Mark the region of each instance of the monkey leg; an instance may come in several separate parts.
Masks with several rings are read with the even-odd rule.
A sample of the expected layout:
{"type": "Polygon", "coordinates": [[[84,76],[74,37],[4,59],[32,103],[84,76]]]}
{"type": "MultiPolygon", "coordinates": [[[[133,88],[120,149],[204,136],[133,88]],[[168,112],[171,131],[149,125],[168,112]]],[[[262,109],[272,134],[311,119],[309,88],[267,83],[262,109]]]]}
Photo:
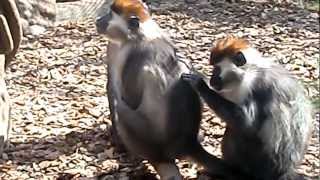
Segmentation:
{"type": "Polygon", "coordinates": [[[2,66],[2,70],[0,73],[0,155],[1,155],[5,146],[9,134],[11,123],[9,115],[10,111],[10,107],[9,96],[6,87],[4,79],[4,61],[5,60],[1,60],[1,56],[4,59],[4,55],[0,55],[0,65],[2,66]]]}
{"type": "MultiPolygon", "coordinates": [[[[122,141],[121,140],[117,131],[115,119],[115,115],[114,108],[112,101],[113,100],[109,98],[107,99],[110,99],[109,102],[110,117],[112,124],[112,126],[110,130],[111,138],[111,143],[115,148],[116,151],[121,153],[126,151],[126,149],[122,141]]],[[[108,94],[108,97],[111,96],[109,92],[108,94]]]]}
{"type": "MultiPolygon", "coordinates": [[[[115,90],[113,88],[111,68],[112,67],[108,65],[107,68],[107,93],[109,105],[110,115],[111,120],[112,124],[111,131],[111,144],[115,146],[115,150],[118,152],[126,152],[126,149],[121,139],[120,138],[116,128],[114,104],[113,102],[115,98],[114,95],[115,90]]],[[[116,58],[116,56],[119,52],[119,47],[117,44],[111,43],[109,41],[107,48],[107,55],[106,62],[112,61],[112,60],[116,58]]]]}
{"type": "Polygon", "coordinates": [[[114,105],[113,101],[114,97],[113,94],[113,90],[111,86],[111,80],[110,75],[108,75],[107,88],[108,95],[109,107],[110,113],[110,117],[112,124],[111,131],[110,129],[111,139],[111,143],[115,148],[116,151],[120,153],[122,153],[127,152],[125,147],[121,139],[120,138],[116,128],[115,119],[114,105]]]}
{"type": "Polygon", "coordinates": [[[178,168],[175,163],[173,159],[172,161],[164,162],[153,162],[151,163],[156,170],[158,174],[159,175],[161,180],[181,180],[183,179],[180,173],[178,168]]]}
{"type": "Polygon", "coordinates": [[[117,131],[116,126],[114,123],[114,122],[113,120],[113,124],[111,128],[111,144],[115,147],[115,151],[117,151],[119,153],[123,153],[127,152],[127,151],[117,131]]]}
{"type": "Polygon", "coordinates": [[[192,147],[186,158],[188,159],[190,158],[195,162],[203,166],[206,169],[200,174],[204,174],[209,176],[209,177],[221,179],[226,180],[256,180],[256,179],[249,175],[239,170],[239,169],[229,165],[224,159],[221,159],[209,153],[202,147],[200,143],[197,142],[192,145],[187,147],[192,147]]]}

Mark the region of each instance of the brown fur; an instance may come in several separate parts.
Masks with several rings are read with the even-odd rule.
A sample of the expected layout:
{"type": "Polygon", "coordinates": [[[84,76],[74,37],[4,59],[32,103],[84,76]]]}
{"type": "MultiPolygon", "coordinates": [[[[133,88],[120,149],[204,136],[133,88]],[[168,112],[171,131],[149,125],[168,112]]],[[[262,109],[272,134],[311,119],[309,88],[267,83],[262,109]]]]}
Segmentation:
{"type": "Polygon", "coordinates": [[[149,19],[150,17],[150,15],[147,9],[141,0],[115,0],[112,6],[112,10],[125,17],[128,18],[131,16],[135,16],[139,17],[141,22],[143,22],[149,19]]]}
{"type": "Polygon", "coordinates": [[[211,50],[210,64],[213,64],[220,59],[227,56],[232,56],[239,52],[240,51],[249,47],[249,43],[247,40],[231,36],[224,39],[219,40],[217,43],[211,50]]]}

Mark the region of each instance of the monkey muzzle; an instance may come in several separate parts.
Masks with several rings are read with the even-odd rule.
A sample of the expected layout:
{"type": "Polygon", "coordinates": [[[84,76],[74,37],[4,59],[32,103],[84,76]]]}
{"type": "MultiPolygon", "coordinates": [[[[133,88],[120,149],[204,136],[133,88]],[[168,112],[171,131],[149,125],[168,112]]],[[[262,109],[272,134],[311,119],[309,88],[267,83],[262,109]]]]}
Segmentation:
{"type": "Polygon", "coordinates": [[[96,19],[96,24],[95,22],[97,31],[99,34],[104,34],[106,32],[109,25],[109,21],[111,20],[112,16],[111,12],[110,14],[109,12],[108,14],[101,16],[97,18],[96,19]]]}
{"type": "Polygon", "coordinates": [[[212,72],[212,75],[210,81],[210,85],[215,89],[218,91],[222,90],[223,86],[223,81],[221,77],[220,76],[221,72],[221,68],[218,66],[214,67],[214,68],[212,72]]]}

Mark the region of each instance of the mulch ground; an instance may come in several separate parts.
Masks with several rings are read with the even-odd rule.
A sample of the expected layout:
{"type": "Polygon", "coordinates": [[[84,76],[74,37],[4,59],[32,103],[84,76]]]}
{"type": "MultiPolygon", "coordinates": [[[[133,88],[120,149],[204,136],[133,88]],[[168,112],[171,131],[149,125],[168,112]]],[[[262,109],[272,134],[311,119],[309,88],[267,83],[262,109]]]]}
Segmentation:
{"type": "MultiPolygon", "coordinates": [[[[12,112],[13,128],[11,134],[10,145],[0,161],[0,179],[89,179],[98,176],[105,179],[138,179],[154,177],[154,171],[146,161],[140,162],[126,154],[120,154],[114,151],[114,147],[110,143],[110,114],[108,108],[106,87],[106,68],[104,61],[107,39],[96,34],[93,19],[84,19],[74,22],[66,22],[60,24],[38,37],[29,36],[25,38],[17,57],[8,70],[6,79],[12,102],[12,112]]],[[[221,1],[199,1],[187,3],[183,1],[162,1],[152,3],[151,7],[154,19],[169,33],[179,50],[179,54],[191,60],[197,70],[208,76],[211,68],[208,64],[209,50],[213,42],[229,34],[245,37],[257,48],[267,56],[274,57],[306,85],[306,91],[312,99],[319,94],[317,83],[319,76],[319,13],[311,12],[292,6],[285,6],[266,3],[259,1],[247,1],[231,4],[221,1]]],[[[224,130],[225,124],[218,119],[209,109],[204,108],[201,132],[204,136],[202,144],[210,153],[220,156],[220,143],[224,130]]],[[[311,179],[316,179],[319,175],[319,115],[314,120],[314,130],[304,161],[299,168],[299,172],[306,174],[311,179]]],[[[187,179],[197,179],[198,166],[185,161],[180,161],[179,166],[183,175],[187,179]]]]}

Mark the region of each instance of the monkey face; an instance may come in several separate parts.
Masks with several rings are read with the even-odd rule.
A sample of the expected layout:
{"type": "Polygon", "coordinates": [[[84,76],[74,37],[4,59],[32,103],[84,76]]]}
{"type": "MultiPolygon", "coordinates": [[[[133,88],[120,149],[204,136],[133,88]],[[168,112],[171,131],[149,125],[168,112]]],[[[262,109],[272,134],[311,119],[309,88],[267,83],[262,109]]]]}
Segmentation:
{"type": "Polygon", "coordinates": [[[226,58],[214,65],[214,67],[210,81],[210,85],[216,90],[219,91],[223,91],[232,90],[232,89],[240,84],[244,73],[244,72],[238,65],[240,64],[235,64],[233,59],[231,58],[226,58]]]}
{"type": "Polygon", "coordinates": [[[106,15],[101,16],[96,19],[96,24],[97,32],[101,34],[105,34],[111,40],[118,41],[122,41],[127,38],[128,31],[128,27],[127,24],[122,17],[117,14],[111,10],[105,14],[106,15]]]}
{"type": "Polygon", "coordinates": [[[138,32],[141,23],[145,22],[146,20],[150,18],[147,8],[142,1],[138,0],[115,0],[108,10],[101,16],[96,19],[96,27],[98,33],[107,35],[110,40],[118,41],[122,42],[128,39],[133,34],[138,32]]]}

